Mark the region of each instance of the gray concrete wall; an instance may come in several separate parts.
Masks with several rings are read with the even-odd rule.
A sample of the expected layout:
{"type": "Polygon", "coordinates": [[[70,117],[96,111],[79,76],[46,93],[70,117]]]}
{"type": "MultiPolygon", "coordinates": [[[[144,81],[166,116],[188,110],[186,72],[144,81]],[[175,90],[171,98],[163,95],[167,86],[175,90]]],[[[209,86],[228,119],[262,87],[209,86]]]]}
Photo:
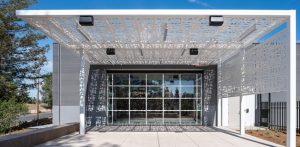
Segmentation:
{"type": "Polygon", "coordinates": [[[73,122],[79,122],[79,81],[80,59],[79,55],[72,50],[61,47],[57,44],[54,44],[53,49],[53,123],[57,125],[60,123],[61,124],[73,122]],[[60,67],[58,66],[60,61],[60,67]],[[59,57],[60,54],[60,59],[59,57]],[[59,75],[60,72],[60,77],[59,75]]]}

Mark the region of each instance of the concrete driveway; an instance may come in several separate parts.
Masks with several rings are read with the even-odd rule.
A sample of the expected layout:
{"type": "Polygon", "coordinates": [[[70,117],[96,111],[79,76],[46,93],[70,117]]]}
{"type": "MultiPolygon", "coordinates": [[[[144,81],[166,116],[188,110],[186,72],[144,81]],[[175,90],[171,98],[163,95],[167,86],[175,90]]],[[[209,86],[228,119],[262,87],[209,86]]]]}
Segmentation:
{"type": "Polygon", "coordinates": [[[43,144],[39,145],[40,147],[49,146],[70,146],[101,147],[203,147],[250,147],[281,146],[258,138],[247,135],[241,136],[234,132],[223,130],[225,131],[201,132],[109,132],[89,131],[86,135],[82,136],[76,133],[59,138],[55,140],[50,141],[43,144]]]}

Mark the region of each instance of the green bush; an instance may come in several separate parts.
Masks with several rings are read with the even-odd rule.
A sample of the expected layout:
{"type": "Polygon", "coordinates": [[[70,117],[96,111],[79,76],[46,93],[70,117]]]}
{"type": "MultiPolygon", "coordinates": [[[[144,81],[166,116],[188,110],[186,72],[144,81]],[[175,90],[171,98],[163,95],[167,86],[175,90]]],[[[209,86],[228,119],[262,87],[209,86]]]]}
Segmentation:
{"type": "Polygon", "coordinates": [[[17,102],[14,100],[1,100],[0,103],[0,134],[10,131],[10,129],[13,125],[17,125],[17,119],[18,115],[26,113],[28,109],[26,105],[23,103],[17,102]]]}

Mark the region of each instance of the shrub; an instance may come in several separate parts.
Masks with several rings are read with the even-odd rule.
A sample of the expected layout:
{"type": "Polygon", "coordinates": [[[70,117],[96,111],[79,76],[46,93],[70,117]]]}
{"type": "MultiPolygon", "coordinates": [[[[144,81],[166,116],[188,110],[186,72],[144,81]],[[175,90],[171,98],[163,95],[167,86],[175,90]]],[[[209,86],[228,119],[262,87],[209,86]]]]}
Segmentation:
{"type": "Polygon", "coordinates": [[[17,102],[14,100],[1,100],[0,103],[0,134],[7,132],[9,132],[11,127],[14,125],[17,125],[17,117],[21,114],[22,114],[26,113],[28,108],[26,106],[24,103],[17,102]]]}

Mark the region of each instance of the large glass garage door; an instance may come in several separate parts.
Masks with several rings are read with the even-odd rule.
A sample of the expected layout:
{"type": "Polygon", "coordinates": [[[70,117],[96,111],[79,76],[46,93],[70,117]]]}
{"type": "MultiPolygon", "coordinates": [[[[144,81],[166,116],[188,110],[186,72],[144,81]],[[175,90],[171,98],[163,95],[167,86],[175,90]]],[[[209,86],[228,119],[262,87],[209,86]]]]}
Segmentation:
{"type": "Polygon", "coordinates": [[[126,125],[130,124],[135,125],[160,125],[164,124],[169,125],[183,124],[192,125],[202,125],[202,93],[203,85],[201,73],[107,73],[107,83],[108,115],[108,125],[126,125]]]}

